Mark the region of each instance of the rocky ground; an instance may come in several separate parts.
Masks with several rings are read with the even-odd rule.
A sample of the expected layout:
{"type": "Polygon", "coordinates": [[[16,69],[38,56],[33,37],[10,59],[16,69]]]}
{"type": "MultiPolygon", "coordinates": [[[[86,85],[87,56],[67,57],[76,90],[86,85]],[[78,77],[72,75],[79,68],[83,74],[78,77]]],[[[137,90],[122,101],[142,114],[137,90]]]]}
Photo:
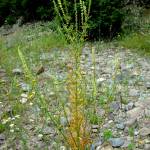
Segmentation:
{"type": "MultiPolygon", "coordinates": [[[[91,140],[92,138],[91,150],[111,150],[115,149],[144,150],[150,150],[150,61],[149,57],[141,56],[127,49],[119,48],[109,48],[101,50],[96,45],[95,58],[95,63],[97,88],[98,92],[97,97],[97,117],[102,119],[102,123],[99,122],[91,123],[91,140]],[[107,111],[103,104],[108,104],[107,111]]],[[[28,149],[65,149],[62,141],[57,140],[59,136],[55,129],[53,124],[49,121],[45,122],[40,114],[41,109],[37,104],[37,100],[31,101],[28,100],[29,94],[35,94],[32,90],[31,83],[27,82],[24,77],[24,72],[21,66],[18,67],[17,62],[10,72],[5,68],[0,65],[0,117],[1,121],[0,132],[0,149],[24,149],[18,139],[24,136],[27,140],[28,149]],[[16,123],[19,118],[22,118],[18,125],[23,126],[25,132],[17,132],[17,127],[19,131],[19,128],[16,123]],[[15,112],[17,108],[14,110],[14,103],[20,103],[19,108],[20,116],[15,112]],[[9,131],[3,130],[3,125],[6,125],[9,131]],[[11,93],[17,93],[17,95],[11,97],[11,93]],[[26,109],[20,112],[23,106],[26,109]],[[14,89],[9,87],[17,85],[14,89]]],[[[49,103],[49,109],[55,112],[60,110],[56,108],[60,99],[66,99],[64,84],[67,76],[67,71],[66,66],[69,61],[68,50],[63,50],[56,48],[48,52],[41,52],[36,55],[36,59],[41,63],[37,64],[32,63],[32,71],[35,76],[37,76],[38,83],[38,87],[43,95],[49,103]],[[58,82],[59,86],[56,91],[54,91],[53,84],[54,80],[58,82]]],[[[83,50],[81,62],[81,66],[83,71],[83,75],[88,83],[87,89],[92,91],[91,81],[94,68],[92,61],[92,57],[91,50],[87,44],[83,50]]],[[[63,114],[60,118],[60,124],[65,128],[67,124],[63,114]]],[[[34,53],[30,52],[30,57],[26,58],[31,62],[34,57],[34,53]]],[[[27,145],[23,142],[24,145],[27,145]]]]}

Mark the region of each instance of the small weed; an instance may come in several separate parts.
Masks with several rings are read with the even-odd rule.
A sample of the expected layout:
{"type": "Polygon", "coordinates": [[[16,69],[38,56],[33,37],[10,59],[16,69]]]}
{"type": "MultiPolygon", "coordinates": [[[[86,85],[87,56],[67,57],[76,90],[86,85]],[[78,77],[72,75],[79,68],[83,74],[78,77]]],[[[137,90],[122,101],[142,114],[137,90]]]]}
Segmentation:
{"type": "Polygon", "coordinates": [[[101,119],[98,115],[97,117],[97,114],[90,112],[89,111],[88,117],[91,124],[97,124],[101,123],[102,119],[102,117],[101,119]]]}
{"type": "Polygon", "coordinates": [[[5,130],[6,126],[0,123],[0,133],[3,133],[5,130]]]}
{"type": "Polygon", "coordinates": [[[126,48],[132,49],[136,51],[138,51],[142,54],[146,54],[150,55],[150,34],[144,33],[143,34],[139,33],[134,33],[129,36],[123,38],[120,42],[121,45],[126,48]]]}
{"type": "Polygon", "coordinates": [[[132,127],[130,127],[128,131],[130,136],[133,137],[134,137],[134,128],[132,127]]]}
{"type": "Polygon", "coordinates": [[[111,130],[104,130],[103,134],[104,138],[105,141],[110,140],[108,139],[112,138],[113,135],[111,130]]]}
{"type": "Polygon", "coordinates": [[[128,146],[128,150],[134,150],[135,148],[135,144],[134,143],[130,143],[128,146]]]}

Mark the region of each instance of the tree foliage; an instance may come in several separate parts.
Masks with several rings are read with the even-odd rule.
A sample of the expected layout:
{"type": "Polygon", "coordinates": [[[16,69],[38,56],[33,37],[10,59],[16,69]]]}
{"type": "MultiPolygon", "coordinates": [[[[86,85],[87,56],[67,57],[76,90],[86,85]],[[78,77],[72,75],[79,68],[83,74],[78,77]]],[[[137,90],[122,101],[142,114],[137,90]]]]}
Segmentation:
{"type": "MultiPolygon", "coordinates": [[[[92,2],[89,21],[88,22],[89,26],[88,31],[88,39],[98,39],[99,37],[112,39],[115,36],[120,32],[123,21],[126,16],[125,7],[132,4],[140,6],[149,7],[149,0],[92,0],[92,2]]],[[[25,22],[27,21],[42,20],[52,20],[55,16],[54,9],[53,0],[0,0],[0,25],[1,25],[5,22],[9,24],[13,24],[21,15],[23,17],[25,22]]],[[[62,0],[63,5],[64,9],[65,7],[69,8],[68,16],[66,17],[71,20],[70,22],[74,23],[76,19],[75,18],[74,0],[62,0]]],[[[80,25],[82,21],[81,18],[81,14],[79,11],[78,18],[78,22],[79,28],[80,30],[80,25]]],[[[76,8],[80,8],[80,0],[76,0],[77,4],[76,8]]],[[[87,0],[84,0],[86,6],[86,4],[87,0]]]]}

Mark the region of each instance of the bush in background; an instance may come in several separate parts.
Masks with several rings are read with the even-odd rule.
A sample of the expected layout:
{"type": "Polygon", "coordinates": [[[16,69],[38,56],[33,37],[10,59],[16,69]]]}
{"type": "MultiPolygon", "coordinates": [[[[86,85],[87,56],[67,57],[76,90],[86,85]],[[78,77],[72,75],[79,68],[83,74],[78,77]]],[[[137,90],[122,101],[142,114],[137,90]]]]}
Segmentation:
{"type": "Polygon", "coordinates": [[[109,38],[111,39],[120,31],[123,20],[125,15],[123,9],[124,4],[122,0],[94,0],[92,3],[91,13],[90,16],[91,16],[89,24],[90,24],[89,33],[89,37],[93,39],[93,38],[97,38],[96,39],[100,37],[105,38],[109,38]]]}
{"type": "MultiPolygon", "coordinates": [[[[138,29],[140,25],[139,24],[139,19],[141,16],[143,10],[142,7],[148,7],[149,5],[149,0],[127,0],[129,1],[123,0],[92,0],[89,23],[88,31],[88,35],[87,39],[90,40],[101,39],[99,38],[106,39],[110,39],[114,38],[117,34],[123,31],[123,33],[127,33],[131,31],[133,29],[138,29]]],[[[52,0],[0,0],[0,24],[1,26],[4,22],[8,24],[14,24],[19,17],[23,16],[24,23],[25,22],[29,21],[42,20],[51,20],[56,17],[55,16],[54,11],[54,6],[52,0]]],[[[64,4],[64,9],[68,8],[69,12],[68,13],[68,18],[71,20],[70,23],[75,23],[75,16],[74,1],[72,0],[68,1],[66,0],[64,4]]],[[[81,12],[79,11],[78,17],[78,21],[79,29],[81,28],[81,12]]],[[[76,0],[77,2],[77,9],[81,8],[80,7],[80,0],[76,0]]],[[[86,4],[87,0],[84,0],[86,6],[86,4]]]]}
{"type": "Polygon", "coordinates": [[[6,23],[10,24],[14,23],[17,19],[18,17],[23,16],[25,22],[26,21],[43,20],[51,20],[54,16],[54,9],[52,2],[49,0],[0,0],[0,25],[2,25],[5,21],[6,19],[6,23]]]}

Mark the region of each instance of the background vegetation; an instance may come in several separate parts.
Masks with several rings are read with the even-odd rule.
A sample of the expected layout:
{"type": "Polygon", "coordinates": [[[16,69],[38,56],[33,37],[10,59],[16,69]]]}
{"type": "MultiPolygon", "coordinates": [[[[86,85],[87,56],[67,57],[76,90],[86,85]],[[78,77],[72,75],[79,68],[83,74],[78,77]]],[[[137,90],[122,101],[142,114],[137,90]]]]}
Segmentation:
{"type": "MultiPolygon", "coordinates": [[[[119,34],[117,33],[123,32],[127,29],[133,29],[131,28],[137,29],[138,25],[132,17],[136,15],[137,19],[138,19],[138,15],[141,15],[143,11],[143,8],[149,8],[149,1],[147,0],[131,0],[127,1],[123,0],[94,0],[92,3],[89,22],[88,33],[88,39],[98,39],[100,38],[111,39],[117,35],[119,34]],[[136,6],[135,12],[132,11],[133,5],[136,6]],[[126,21],[126,24],[124,24],[124,21],[126,21]],[[142,9],[138,9],[141,8],[142,6],[142,9]]],[[[4,24],[13,24],[22,16],[21,23],[30,21],[43,20],[51,20],[55,18],[54,7],[52,0],[31,0],[33,1],[27,0],[0,0],[0,25],[4,24]]],[[[68,1],[65,6],[69,8],[69,15],[73,17],[71,18],[72,22],[75,22],[74,13],[74,9],[73,5],[74,1],[68,1]]],[[[78,0],[77,3],[77,7],[81,6],[80,5],[78,0]]]]}

